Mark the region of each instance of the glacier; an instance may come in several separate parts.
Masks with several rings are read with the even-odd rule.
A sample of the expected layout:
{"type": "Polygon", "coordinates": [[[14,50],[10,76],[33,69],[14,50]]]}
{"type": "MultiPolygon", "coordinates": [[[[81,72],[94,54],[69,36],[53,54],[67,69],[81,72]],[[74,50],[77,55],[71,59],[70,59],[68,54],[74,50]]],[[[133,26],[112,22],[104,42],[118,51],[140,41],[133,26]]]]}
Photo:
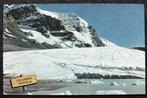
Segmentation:
{"type": "Polygon", "coordinates": [[[3,68],[4,74],[16,75],[25,74],[29,74],[33,73],[37,74],[38,78],[41,79],[77,79],[76,74],[85,74],[83,73],[99,74],[104,76],[107,75],[118,75],[116,76],[127,75],[136,76],[138,77],[145,78],[145,53],[146,52],[133,49],[129,49],[120,47],[97,47],[93,48],[81,48],[61,49],[53,49],[25,51],[5,52],[4,53],[4,58],[3,60],[4,64],[3,68]],[[142,70],[137,70],[140,69],[142,70]]]}

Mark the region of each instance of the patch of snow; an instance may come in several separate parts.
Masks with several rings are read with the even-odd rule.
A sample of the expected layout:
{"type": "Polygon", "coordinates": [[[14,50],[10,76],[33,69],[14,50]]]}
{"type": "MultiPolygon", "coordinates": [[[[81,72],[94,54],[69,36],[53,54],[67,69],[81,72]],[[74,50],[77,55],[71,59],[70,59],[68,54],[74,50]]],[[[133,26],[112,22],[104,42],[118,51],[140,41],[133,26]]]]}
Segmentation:
{"type": "Polygon", "coordinates": [[[3,95],[9,95],[5,92],[3,92],[3,95]]]}
{"type": "Polygon", "coordinates": [[[65,95],[72,95],[72,94],[68,89],[65,93],[65,95]]]}
{"type": "Polygon", "coordinates": [[[36,7],[38,12],[45,15],[50,16],[54,18],[58,18],[58,16],[56,12],[54,12],[43,10],[38,7],[36,7]]]}
{"type": "Polygon", "coordinates": [[[6,28],[5,31],[8,33],[12,33],[6,28]]]}
{"type": "Polygon", "coordinates": [[[113,82],[109,85],[113,86],[117,86],[120,85],[116,82],[113,82]]]}
{"type": "Polygon", "coordinates": [[[56,39],[54,37],[50,38],[47,38],[44,36],[39,32],[34,30],[28,29],[20,29],[24,32],[27,32],[32,34],[34,36],[28,36],[28,38],[33,39],[34,39],[38,42],[41,43],[46,42],[52,45],[56,43],[54,42],[58,41],[53,39],[56,39]]]}
{"type": "Polygon", "coordinates": [[[99,80],[91,80],[90,83],[95,84],[103,84],[105,83],[99,80]]]}
{"type": "Polygon", "coordinates": [[[16,6],[14,4],[8,5],[9,4],[4,4],[4,13],[8,13],[10,11],[11,7],[16,6]]]}
{"type": "Polygon", "coordinates": [[[72,95],[72,94],[68,89],[66,92],[61,92],[49,94],[52,95],[72,95]]]}
{"type": "Polygon", "coordinates": [[[77,39],[78,40],[82,42],[88,43],[92,45],[93,46],[94,46],[92,42],[92,35],[89,34],[91,33],[82,33],[75,31],[70,31],[74,33],[74,35],[77,39]]]}
{"type": "Polygon", "coordinates": [[[10,37],[16,38],[18,38],[8,33],[6,33],[4,34],[10,37]]]}
{"type": "Polygon", "coordinates": [[[46,40],[46,36],[45,38],[42,34],[41,36],[41,33],[34,30],[22,29],[20,29],[24,32],[27,32],[33,34],[33,36],[29,36],[28,38],[33,39],[35,39],[37,42],[42,43],[46,40]]]}
{"type": "Polygon", "coordinates": [[[64,92],[60,92],[58,93],[53,93],[49,95],[65,95],[65,93],[64,92]]]}
{"type": "Polygon", "coordinates": [[[5,35],[10,36],[8,37],[18,38],[15,36],[13,36],[11,32],[7,29],[5,29],[4,34],[5,35]]]}
{"type": "Polygon", "coordinates": [[[83,19],[78,16],[78,17],[84,25],[85,26],[87,27],[88,25],[88,23],[83,19]]]}
{"type": "Polygon", "coordinates": [[[18,20],[21,21],[31,20],[34,19],[34,20],[39,18],[39,16],[36,16],[32,15],[27,17],[24,19],[26,20],[22,19],[18,20]]]}
{"type": "Polygon", "coordinates": [[[27,91],[27,95],[34,95],[32,93],[28,92],[27,91]]]}
{"type": "Polygon", "coordinates": [[[22,39],[23,42],[29,42],[25,39],[22,39]]]}
{"type": "Polygon", "coordinates": [[[101,37],[100,38],[105,45],[109,47],[119,47],[119,46],[105,39],[101,37]]]}
{"type": "Polygon", "coordinates": [[[122,83],[121,85],[125,87],[126,85],[126,83],[122,83]]]}
{"type": "Polygon", "coordinates": [[[137,76],[141,77],[145,77],[145,75],[144,71],[128,71],[128,74],[137,76]]]}
{"type": "Polygon", "coordinates": [[[96,91],[96,94],[99,95],[116,95],[127,94],[127,93],[121,90],[104,90],[100,91],[96,91]]]}

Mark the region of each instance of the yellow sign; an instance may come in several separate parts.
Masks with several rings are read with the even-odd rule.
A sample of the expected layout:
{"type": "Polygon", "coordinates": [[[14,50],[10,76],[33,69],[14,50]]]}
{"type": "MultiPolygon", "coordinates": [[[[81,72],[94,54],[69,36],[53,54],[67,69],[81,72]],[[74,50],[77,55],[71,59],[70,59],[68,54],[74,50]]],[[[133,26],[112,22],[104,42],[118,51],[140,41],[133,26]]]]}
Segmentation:
{"type": "Polygon", "coordinates": [[[25,86],[33,84],[36,84],[37,82],[37,76],[34,74],[30,75],[26,75],[18,77],[12,78],[11,81],[10,79],[11,85],[13,88],[25,86]]]}

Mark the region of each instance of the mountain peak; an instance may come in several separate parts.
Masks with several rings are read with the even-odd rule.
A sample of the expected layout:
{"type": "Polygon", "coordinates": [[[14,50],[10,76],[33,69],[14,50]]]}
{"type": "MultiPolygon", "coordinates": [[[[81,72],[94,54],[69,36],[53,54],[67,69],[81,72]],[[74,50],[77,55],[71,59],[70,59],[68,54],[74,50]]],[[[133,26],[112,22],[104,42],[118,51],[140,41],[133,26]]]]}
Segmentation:
{"type": "MultiPolygon", "coordinates": [[[[8,45],[15,45],[21,47],[37,49],[56,48],[72,48],[91,47],[100,47],[107,46],[97,34],[96,30],[83,19],[77,15],[78,14],[72,12],[70,13],[64,13],[48,11],[40,9],[39,7],[34,4],[16,4],[14,5],[4,5],[4,12],[9,16],[13,17],[13,22],[17,23],[15,25],[15,27],[11,25],[14,23],[8,24],[6,25],[8,25],[5,29],[5,34],[4,32],[5,37],[4,44],[6,41],[8,45]],[[7,31],[11,32],[11,36],[10,37],[10,33],[8,37],[8,33],[7,31]],[[15,35],[15,38],[14,37],[10,39],[8,38],[11,37],[15,35]],[[18,42],[17,41],[18,45],[15,40],[22,40],[18,42]]],[[[7,21],[11,22],[11,18],[7,18],[6,22],[7,21]]]]}

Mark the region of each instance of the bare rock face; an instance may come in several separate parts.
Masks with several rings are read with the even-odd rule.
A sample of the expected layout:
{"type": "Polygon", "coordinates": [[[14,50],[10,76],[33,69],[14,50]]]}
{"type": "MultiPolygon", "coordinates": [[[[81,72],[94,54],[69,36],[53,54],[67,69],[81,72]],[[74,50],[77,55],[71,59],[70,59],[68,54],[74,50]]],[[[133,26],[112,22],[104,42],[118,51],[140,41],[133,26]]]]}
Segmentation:
{"type": "Polygon", "coordinates": [[[27,48],[34,48],[30,42],[27,42],[27,40],[29,40],[26,36],[23,31],[21,31],[17,24],[15,20],[12,16],[8,14],[4,14],[4,27],[3,40],[4,46],[3,44],[3,49],[4,51],[15,50],[19,50],[27,48]]]}
{"type": "Polygon", "coordinates": [[[59,13],[46,11],[42,10],[35,5],[31,4],[17,4],[12,6],[5,5],[4,10],[4,17],[3,15],[4,23],[4,35],[3,33],[4,39],[3,41],[4,45],[4,51],[14,50],[35,49],[43,49],[64,48],[70,48],[79,47],[77,48],[86,47],[98,47],[105,46],[105,45],[98,36],[95,29],[91,26],[87,25],[89,24],[77,15],[73,13],[59,13]],[[14,48],[17,47],[17,49],[14,48]]]}

